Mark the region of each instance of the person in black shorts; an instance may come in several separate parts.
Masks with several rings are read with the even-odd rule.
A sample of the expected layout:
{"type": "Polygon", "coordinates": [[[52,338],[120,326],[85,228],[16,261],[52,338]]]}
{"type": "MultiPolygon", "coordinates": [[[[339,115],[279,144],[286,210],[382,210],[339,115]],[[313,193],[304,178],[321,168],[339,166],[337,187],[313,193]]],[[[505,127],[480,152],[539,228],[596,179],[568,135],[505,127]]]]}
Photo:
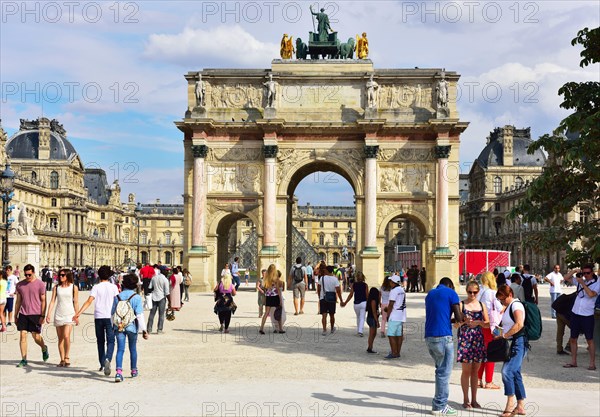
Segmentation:
{"type": "Polygon", "coordinates": [[[19,282],[16,287],[16,292],[17,296],[15,309],[15,313],[17,324],[17,329],[20,333],[20,347],[22,359],[16,367],[23,367],[28,365],[27,360],[27,333],[31,333],[35,343],[41,347],[43,360],[47,361],[49,357],[48,349],[41,335],[42,325],[46,316],[46,285],[35,276],[35,268],[29,264],[24,267],[25,279],[19,282]]]}
{"type": "Polygon", "coordinates": [[[336,303],[338,296],[341,304],[343,302],[339,280],[334,274],[334,267],[321,264],[321,268],[319,274],[319,281],[317,285],[317,291],[320,299],[319,303],[322,319],[323,335],[327,335],[327,314],[330,318],[330,325],[332,335],[335,331],[335,323],[336,303]]]}

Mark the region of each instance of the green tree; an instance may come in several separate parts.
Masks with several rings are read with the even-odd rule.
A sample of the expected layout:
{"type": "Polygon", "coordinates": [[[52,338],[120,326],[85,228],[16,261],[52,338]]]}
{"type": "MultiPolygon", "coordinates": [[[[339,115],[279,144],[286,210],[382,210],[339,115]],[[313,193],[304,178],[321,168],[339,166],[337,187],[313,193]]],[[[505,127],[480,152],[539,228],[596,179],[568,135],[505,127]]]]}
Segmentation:
{"type": "MultiPolygon", "coordinates": [[[[550,225],[543,230],[529,234],[524,244],[544,251],[566,249],[567,254],[566,261],[571,266],[591,261],[600,262],[600,220],[597,215],[600,207],[600,81],[590,81],[581,83],[569,82],[558,89],[564,100],[559,107],[574,111],[561,122],[552,135],[544,134],[527,149],[530,155],[536,150],[542,148],[549,154],[549,160],[542,173],[529,187],[525,198],[510,213],[511,218],[522,218],[526,222],[533,222],[550,225]],[[587,222],[567,221],[567,214],[574,210],[580,210],[587,216],[587,222]],[[571,249],[571,242],[581,241],[581,249],[571,249]]],[[[580,68],[600,63],[600,27],[590,30],[586,28],[578,32],[577,37],[572,40],[571,45],[582,45],[580,68]]]]}

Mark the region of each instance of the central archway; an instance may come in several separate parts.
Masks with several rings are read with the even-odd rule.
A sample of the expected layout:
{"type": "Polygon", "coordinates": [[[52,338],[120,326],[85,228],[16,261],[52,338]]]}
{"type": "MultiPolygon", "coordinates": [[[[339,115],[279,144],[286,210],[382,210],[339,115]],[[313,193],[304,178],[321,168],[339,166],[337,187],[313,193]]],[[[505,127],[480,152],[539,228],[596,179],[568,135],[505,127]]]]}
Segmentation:
{"type": "Polygon", "coordinates": [[[329,264],[340,263],[354,263],[356,250],[349,248],[348,229],[357,230],[356,220],[356,198],[359,181],[354,177],[350,171],[335,160],[312,160],[298,165],[294,171],[288,171],[288,180],[285,191],[286,197],[286,245],[285,256],[287,273],[295,262],[296,257],[300,256],[304,263],[308,260],[314,262],[323,259],[329,264]],[[313,210],[322,211],[325,207],[304,207],[305,212],[298,213],[299,208],[295,199],[295,194],[301,182],[309,180],[310,176],[314,176],[315,192],[319,192],[319,183],[324,184],[342,181],[346,181],[352,193],[353,206],[343,206],[334,200],[326,204],[327,210],[326,216],[330,220],[334,220],[333,224],[323,227],[323,222],[312,221],[312,216],[324,215],[313,210]],[[312,257],[304,251],[299,248],[298,240],[302,239],[293,224],[294,218],[301,218],[306,217],[311,226],[306,235],[300,232],[312,249],[312,257]],[[316,233],[317,237],[315,239],[315,226],[320,233],[316,233]],[[342,247],[346,251],[344,255],[342,247]]]}

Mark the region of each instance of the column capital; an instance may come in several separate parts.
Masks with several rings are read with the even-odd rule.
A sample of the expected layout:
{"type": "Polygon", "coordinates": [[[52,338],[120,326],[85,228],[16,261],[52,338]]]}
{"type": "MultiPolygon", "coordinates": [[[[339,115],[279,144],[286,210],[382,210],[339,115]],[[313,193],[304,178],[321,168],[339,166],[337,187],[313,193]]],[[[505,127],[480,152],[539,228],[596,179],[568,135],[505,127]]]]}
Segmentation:
{"type": "Polygon", "coordinates": [[[439,146],[435,146],[434,151],[436,159],[448,159],[451,148],[451,145],[441,146],[437,145],[439,146]]]}
{"type": "Polygon", "coordinates": [[[265,159],[268,158],[274,158],[277,156],[278,150],[278,146],[276,145],[263,145],[263,148],[262,148],[265,159]]]}
{"type": "Polygon", "coordinates": [[[368,159],[373,158],[377,158],[377,157],[379,150],[379,146],[377,145],[365,145],[364,148],[365,157],[368,159]]]}
{"type": "Polygon", "coordinates": [[[206,145],[192,145],[191,148],[194,158],[204,158],[207,156],[208,150],[208,146],[206,145]]]}

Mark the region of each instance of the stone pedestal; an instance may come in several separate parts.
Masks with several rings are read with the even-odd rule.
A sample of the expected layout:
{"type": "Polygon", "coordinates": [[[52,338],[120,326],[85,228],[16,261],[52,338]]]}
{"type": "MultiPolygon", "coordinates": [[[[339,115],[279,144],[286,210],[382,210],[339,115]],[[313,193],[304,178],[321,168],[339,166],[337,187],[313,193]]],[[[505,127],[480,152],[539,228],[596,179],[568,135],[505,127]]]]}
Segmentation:
{"type": "Polygon", "coordinates": [[[40,243],[37,237],[33,236],[9,236],[9,252],[8,257],[12,265],[21,265],[21,267],[27,264],[33,265],[36,269],[36,271],[40,271],[40,266],[42,262],[40,258],[40,243]]]}
{"type": "Polygon", "coordinates": [[[201,253],[194,251],[190,251],[188,254],[188,270],[193,271],[192,276],[193,283],[190,287],[190,292],[211,292],[216,284],[216,279],[215,274],[210,272],[214,269],[211,266],[210,258],[213,254],[206,252],[201,253]]]}
{"type": "Polygon", "coordinates": [[[271,107],[268,107],[264,109],[264,118],[267,119],[272,119],[276,118],[277,114],[276,109],[271,107]]]}
{"type": "Polygon", "coordinates": [[[370,107],[365,109],[364,118],[367,119],[378,119],[378,112],[377,108],[373,107],[370,107]]]}
{"type": "Polygon", "coordinates": [[[361,260],[361,264],[360,268],[365,275],[366,279],[366,283],[371,287],[379,287],[381,284],[381,275],[382,271],[380,263],[381,253],[377,252],[376,247],[374,251],[367,249],[360,252],[359,256],[361,260]]]}
{"type": "Polygon", "coordinates": [[[191,115],[192,118],[205,118],[207,117],[207,113],[206,108],[199,106],[193,108],[191,115]]]}
{"type": "Polygon", "coordinates": [[[438,119],[442,119],[449,118],[450,116],[450,109],[447,107],[438,107],[436,111],[436,118],[438,119]]]}
{"type": "Polygon", "coordinates": [[[432,253],[434,269],[427,272],[426,289],[427,291],[438,284],[441,278],[446,277],[450,278],[454,283],[456,288],[458,288],[459,284],[458,276],[453,276],[453,263],[456,263],[455,255],[447,248],[434,250],[433,255],[432,253]]]}

